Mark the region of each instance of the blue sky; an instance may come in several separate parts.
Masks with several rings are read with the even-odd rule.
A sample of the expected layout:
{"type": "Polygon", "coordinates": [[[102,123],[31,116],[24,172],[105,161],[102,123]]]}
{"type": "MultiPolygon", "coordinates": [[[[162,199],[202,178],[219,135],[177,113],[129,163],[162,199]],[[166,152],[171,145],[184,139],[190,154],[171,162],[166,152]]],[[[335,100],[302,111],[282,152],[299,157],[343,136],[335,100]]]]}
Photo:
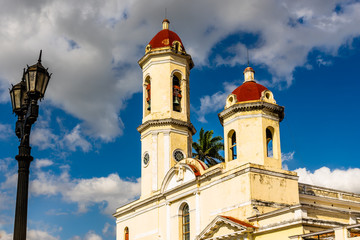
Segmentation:
{"type": "Polygon", "coordinates": [[[71,1],[18,1],[1,1],[0,18],[0,108],[2,112],[0,118],[0,239],[12,239],[14,209],[17,175],[17,163],[14,157],[17,153],[18,141],[13,131],[16,119],[11,110],[8,89],[11,85],[20,81],[23,67],[36,63],[39,51],[43,48],[43,63],[53,75],[44,99],[40,104],[40,116],[33,128],[31,142],[34,159],[31,165],[28,228],[28,239],[61,239],[82,240],[115,239],[115,220],[111,215],[118,206],[137,198],[140,190],[140,136],[136,129],[141,123],[141,71],[136,61],[143,56],[145,46],[160,29],[166,7],[171,28],[180,36],[188,53],[192,55],[195,65],[190,76],[191,100],[191,119],[196,129],[214,130],[215,135],[224,135],[217,116],[223,107],[227,95],[243,82],[243,70],[246,66],[246,49],[249,49],[250,65],[256,70],[255,79],[273,91],[277,103],[285,107],[285,118],[281,124],[281,143],[284,168],[297,171],[302,182],[360,193],[360,187],[355,184],[360,173],[358,148],[360,131],[358,121],[360,116],[358,102],[360,50],[360,3],[356,1],[288,1],[284,0],[252,1],[229,0],[225,1],[153,1],[150,5],[138,0],[114,1],[87,0],[71,1]]]}

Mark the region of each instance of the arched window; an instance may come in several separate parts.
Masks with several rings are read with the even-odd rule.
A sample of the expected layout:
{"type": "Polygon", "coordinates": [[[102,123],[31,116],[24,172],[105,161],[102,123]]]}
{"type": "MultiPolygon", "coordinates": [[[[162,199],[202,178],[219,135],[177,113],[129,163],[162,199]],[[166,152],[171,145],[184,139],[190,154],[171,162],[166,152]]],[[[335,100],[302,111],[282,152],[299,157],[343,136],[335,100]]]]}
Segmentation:
{"type": "Polygon", "coordinates": [[[272,131],[268,128],[266,130],[266,136],[267,152],[267,157],[273,157],[273,135],[272,131]]]}
{"type": "Polygon", "coordinates": [[[188,203],[184,202],[179,206],[179,234],[178,238],[182,240],[190,240],[190,211],[188,203]]]}
{"type": "Polygon", "coordinates": [[[147,114],[151,112],[151,85],[150,78],[149,75],[145,81],[145,93],[144,91],[145,97],[145,113],[147,114]]]}
{"type": "Polygon", "coordinates": [[[173,110],[179,112],[181,111],[181,97],[182,99],[181,91],[180,82],[179,78],[175,75],[173,77],[173,110]]]}
{"type": "Polygon", "coordinates": [[[182,240],[190,240],[190,222],[189,205],[187,204],[185,204],[182,209],[182,240]]]}
{"type": "Polygon", "coordinates": [[[147,94],[147,98],[146,99],[148,106],[147,105],[147,110],[151,111],[151,84],[149,84],[151,83],[147,84],[146,90],[147,94]]]}
{"type": "Polygon", "coordinates": [[[124,232],[124,240],[129,240],[129,231],[128,227],[125,227],[124,232]]]}
{"type": "Polygon", "coordinates": [[[236,136],[236,132],[232,130],[231,132],[230,130],[229,137],[229,142],[228,140],[229,146],[229,152],[230,160],[238,159],[237,158],[237,149],[236,136]]]}

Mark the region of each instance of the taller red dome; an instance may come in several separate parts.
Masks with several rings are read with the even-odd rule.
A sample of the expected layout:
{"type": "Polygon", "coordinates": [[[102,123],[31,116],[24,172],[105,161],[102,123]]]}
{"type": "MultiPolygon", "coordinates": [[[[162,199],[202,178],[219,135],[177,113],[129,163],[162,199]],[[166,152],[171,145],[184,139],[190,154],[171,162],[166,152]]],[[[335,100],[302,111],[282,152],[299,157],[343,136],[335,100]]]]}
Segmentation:
{"type": "Polygon", "coordinates": [[[172,46],[175,41],[179,42],[182,48],[184,49],[184,47],[180,38],[176,33],[168,29],[169,23],[170,23],[169,20],[165,19],[163,21],[163,29],[155,35],[149,43],[149,44],[151,47],[151,49],[172,46]]]}
{"type": "Polygon", "coordinates": [[[261,93],[265,90],[267,90],[267,88],[262,85],[257,83],[254,81],[248,81],[246,82],[245,82],[240,86],[233,91],[232,94],[235,94],[237,98],[237,102],[249,101],[256,100],[260,100],[261,96],[261,93]]]}

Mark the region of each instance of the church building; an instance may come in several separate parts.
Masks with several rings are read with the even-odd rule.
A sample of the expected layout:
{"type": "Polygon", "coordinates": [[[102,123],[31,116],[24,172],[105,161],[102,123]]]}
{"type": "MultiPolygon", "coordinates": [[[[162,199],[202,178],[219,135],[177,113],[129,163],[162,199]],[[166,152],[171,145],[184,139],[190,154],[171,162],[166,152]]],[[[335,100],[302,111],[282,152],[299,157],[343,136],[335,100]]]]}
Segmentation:
{"type": "Polygon", "coordinates": [[[143,114],[142,123],[137,129],[141,136],[141,195],[139,199],[118,208],[113,215],[116,219],[116,240],[206,240],[229,239],[252,240],[313,239],[360,239],[360,195],[322,187],[299,183],[297,173],[282,169],[281,154],[280,123],[284,117],[284,107],[278,105],[272,92],[255,81],[253,68],[247,67],[244,71],[244,82],[229,95],[224,103],[224,108],[218,115],[224,131],[224,162],[208,167],[203,161],[192,158],[192,137],[196,131],[190,120],[190,71],[194,65],[192,58],[187,52],[179,36],[169,29],[170,20],[164,19],[161,31],[156,34],[146,47],[145,54],[138,62],[143,72],[143,114]]]}

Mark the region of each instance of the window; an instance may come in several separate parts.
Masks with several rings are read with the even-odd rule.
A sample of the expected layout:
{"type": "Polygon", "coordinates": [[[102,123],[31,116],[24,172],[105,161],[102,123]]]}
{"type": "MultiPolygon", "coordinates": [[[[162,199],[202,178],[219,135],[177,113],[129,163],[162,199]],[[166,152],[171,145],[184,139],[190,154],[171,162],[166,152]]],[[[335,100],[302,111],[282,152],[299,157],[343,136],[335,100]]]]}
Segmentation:
{"type": "Polygon", "coordinates": [[[181,111],[181,99],[182,97],[181,92],[180,81],[178,77],[174,75],[173,78],[173,110],[179,112],[181,111]]]}
{"type": "Polygon", "coordinates": [[[230,152],[229,150],[230,160],[238,159],[237,158],[237,150],[236,137],[236,133],[233,129],[231,132],[230,130],[229,137],[229,148],[230,152]]]}
{"type": "Polygon", "coordinates": [[[145,99],[145,105],[144,103],[145,109],[145,113],[147,114],[151,112],[151,85],[150,76],[148,76],[145,81],[145,87],[144,91],[145,99]]]}
{"type": "Polygon", "coordinates": [[[124,240],[129,240],[129,231],[128,227],[125,227],[124,232],[124,240]]]}
{"type": "Polygon", "coordinates": [[[185,204],[182,209],[182,240],[190,240],[190,219],[189,208],[188,204],[185,204]]]}
{"type": "Polygon", "coordinates": [[[266,136],[267,152],[267,157],[273,157],[273,136],[272,132],[268,127],[266,130],[266,136]]]}
{"type": "Polygon", "coordinates": [[[147,84],[146,89],[147,96],[146,101],[148,105],[147,108],[148,111],[151,111],[151,84],[149,84],[151,83],[147,84]]]}

